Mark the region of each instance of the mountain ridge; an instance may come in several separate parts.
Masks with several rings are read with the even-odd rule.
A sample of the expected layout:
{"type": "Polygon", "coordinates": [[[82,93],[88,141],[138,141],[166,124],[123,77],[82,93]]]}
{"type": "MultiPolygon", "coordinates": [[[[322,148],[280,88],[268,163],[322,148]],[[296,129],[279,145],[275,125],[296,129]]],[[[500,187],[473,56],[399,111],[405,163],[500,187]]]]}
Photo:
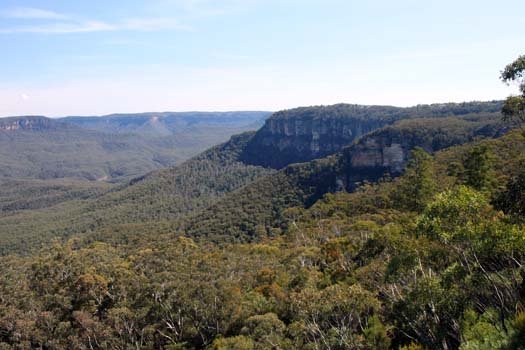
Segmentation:
{"type": "Polygon", "coordinates": [[[38,116],[19,116],[0,118],[0,131],[7,131],[30,130],[36,130],[40,131],[47,130],[55,130],[61,128],[65,129],[70,128],[75,128],[72,124],[67,123],[54,119],[43,116],[38,116]]]}
{"type": "Polygon", "coordinates": [[[72,178],[94,181],[123,182],[151,171],[177,164],[219,143],[226,141],[232,135],[257,128],[259,124],[270,112],[244,112],[204,113],[169,113],[164,116],[143,115],[135,117],[125,115],[103,119],[94,118],[63,118],[55,119],[42,116],[23,116],[0,118],[0,157],[3,167],[0,171],[0,178],[11,179],[15,178],[34,179],[72,178]]]}
{"type": "MultiPolygon", "coordinates": [[[[385,158],[396,156],[396,152],[378,150],[380,162],[358,170],[358,178],[352,178],[352,168],[344,167],[353,162],[342,162],[344,147],[338,156],[333,155],[304,163],[290,164],[281,171],[247,162],[243,159],[244,151],[258,132],[249,132],[232,137],[229,141],[204,152],[181,165],[160,170],[136,177],[94,198],[87,198],[70,209],[64,201],[55,209],[63,212],[55,216],[54,222],[47,222],[48,209],[42,207],[35,211],[8,212],[0,222],[8,236],[21,238],[27,231],[40,232],[39,237],[44,241],[53,235],[59,234],[66,237],[72,234],[99,234],[113,231],[117,227],[130,228],[145,235],[158,225],[170,232],[183,232],[193,237],[205,237],[204,233],[220,239],[244,240],[263,237],[269,234],[274,224],[282,221],[282,211],[292,205],[308,206],[327,193],[342,188],[352,190],[355,182],[377,180],[387,170],[397,172],[407,163],[409,150],[427,136],[436,143],[436,149],[472,140],[473,135],[490,138],[498,132],[490,126],[502,116],[498,113],[487,112],[446,118],[412,119],[397,122],[396,130],[408,123],[407,132],[399,134],[400,141],[389,142],[394,135],[390,126],[378,129],[377,133],[383,133],[385,142],[378,142],[391,148],[393,143],[400,143],[394,150],[403,151],[398,163],[390,161],[383,164],[385,158]],[[402,141],[412,135],[413,142],[406,147],[402,147],[402,141]],[[23,232],[16,223],[22,221],[27,223],[23,232]],[[396,165],[391,169],[385,169],[383,165],[396,165]],[[418,122],[428,126],[423,130],[418,122]]],[[[359,140],[354,140],[354,148],[359,145],[359,140]]],[[[16,239],[11,245],[17,246],[16,239]]]]}
{"type": "Polygon", "coordinates": [[[132,133],[136,132],[162,136],[167,136],[179,133],[197,126],[202,126],[227,125],[231,127],[239,127],[252,126],[255,128],[262,124],[267,117],[271,115],[271,112],[261,111],[231,111],[227,112],[165,112],[121,113],[98,116],[70,116],[58,119],[86,128],[105,132],[126,133],[132,133]]]}
{"type": "Polygon", "coordinates": [[[407,119],[374,131],[365,135],[352,144],[345,147],[339,152],[324,158],[302,163],[291,164],[275,173],[261,178],[234,192],[226,195],[218,202],[201,213],[196,214],[185,226],[188,237],[202,237],[206,239],[249,241],[273,235],[272,230],[283,222],[283,211],[294,206],[307,208],[328,193],[340,191],[353,191],[365,182],[375,183],[384,176],[397,177],[401,174],[410,157],[410,152],[416,147],[421,147],[431,153],[453,146],[484,138],[489,139],[501,136],[507,129],[500,121],[499,113],[488,113],[484,115],[466,115],[462,117],[407,119]]]}
{"type": "Polygon", "coordinates": [[[488,101],[484,102],[474,101],[473,102],[420,105],[409,107],[403,107],[345,104],[339,104],[327,106],[320,106],[302,107],[276,112],[270,116],[248,144],[241,157],[243,161],[250,164],[281,169],[289,164],[309,161],[317,158],[321,158],[337,152],[360,137],[370,132],[404,119],[425,118],[441,118],[451,116],[461,116],[474,113],[500,113],[502,101],[488,101]]]}

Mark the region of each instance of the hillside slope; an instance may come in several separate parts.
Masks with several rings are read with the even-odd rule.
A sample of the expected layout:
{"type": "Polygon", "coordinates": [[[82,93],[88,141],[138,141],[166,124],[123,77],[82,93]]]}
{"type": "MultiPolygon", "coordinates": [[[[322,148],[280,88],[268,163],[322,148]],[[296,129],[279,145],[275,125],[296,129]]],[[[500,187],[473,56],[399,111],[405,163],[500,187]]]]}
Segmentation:
{"type": "Polygon", "coordinates": [[[9,350],[23,347],[68,349],[89,348],[95,339],[100,348],[140,348],[227,349],[264,349],[268,347],[286,349],[480,349],[515,350],[522,348],[525,333],[523,307],[524,295],[525,233],[523,200],[519,212],[509,211],[507,205],[515,206],[514,196],[525,198],[523,160],[525,137],[521,132],[512,131],[497,139],[484,139],[439,151],[419,164],[412,163],[406,173],[394,180],[367,185],[352,193],[342,192],[326,195],[307,209],[302,206],[288,209],[285,226],[277,237],[250,244],[241,243],[217,245],[156,231],[156,227],[132,240],[122,235],[109,244],[76,238],[26,257],[14,256],[0,257],[0,345],[9,350]],[[396,195],[399,188],[404,190],[421,183],[432,184],[421,209],[408,210],[396,195]],[[498,181],[488,188],[465,185],[473,175],[498,181]],[[481,150],[493,156],[474,164],[469,160],[481,150]],[[458,163],[471,172],[450,172],[450,165],[458,163]],[[432,172],[413,172],[420,167],[430,167],[432,172]],[[506,197],[511,188],[513,197],[506,197]]]}
{"type": "Polygon", "coordinates": [[[27,251],[58,236],[63,237],[75,234],[99,232],[117,232],[117,226],[122,225],[129,231],[134,224],[139,224],[137,229],[141,232],[149,230],[153,226],[166,224],[169,230],[185,214],[203,209],[210,205],[223,195],[243,186],[262,176],[272,173],[273,170],[245,164],[238,160],[239,154],[253,133],[246,133],[234,137],[228,142],[215,147],[191,159],[176,167],[160,170],[135,179],[128,184],[115,187],[105,193],[95,192],[88,198],[80,196],[69,201],[62,201],[55,206],[40,207],[35,210],[23,210],[31,207],[6,207],[0,213],[0,251],[7,252],[12,250],[27,251]]]}
{"type": "Polygon", "coordinates": [[[178,160],[176,153],[150,144],[144,139],[135,135],[114,135],[83,129],[73,125],[60,122],[43,117],[21,118],[0,119],[0,161],[3,165],[0,169],[0,178],[34,178],[41,179],[64,178],[74,178],[92,180],[105,180],[114,178],[134,176],[172,164],[178,160]],[[20,126],[15,129],[14,125],[20,126]]]}
{"type": "Polygon", "coordinates": [[[505,129],[499,122],[500,114],[494,113],[469,115],[458,117],[403,120],[381,129],[371,132],[333,156],[305,163],[291,165],[272,175],[262,178],[239,190],[226,196],[217,203],[191,218],[185,230],[186,235],[193,237],[205,237],[212,240],[247,241],[277,234],[284,219],[283,214],[285,209],[296,206],[309,207],[326,193],[344,190],[352,191],[362,182],[375,182],[386,175],[393,177],[400,176],[408,160],[412,149],[419,146],[431,153],[452,146],[470,142],[478,138],[491,138],[500,136],[505,129]]]}
{"type": "Polygon", "coordinates": [[[406,108],[387,106],[375,106],[340,104],[329,106],[303,107],[274,113],[248,144],[242,155],[243,161],[250,164],[266,166],[279,169],[293,163],[305,162],[317,158],[321,158],[339,151],[363,135],[400,120],[418,118],[438,118],[483,113],[499,113],[502,104],[499,100],[490,102],[477,102],[422,105],[406,108]]]}
{"type": "Polygon", "coordinates": [[[230,112],[226,113],[162,113],[158,116],[149,114],[139,115],[124,115],[101,117],[75,117],[52,119],[36,116],[0,118],[0,179],[5,178],[48,179],[73,178],[93,181],[97,180],[119,182],[162,168],[175,165],[215,145],[225,141],[232,135],[249,130],[257,129],[270,112],[230,112]]]}
{"type": "MultiPolygon", "coordinates": [[[[191,236],[244,240],[273,234],[270,229],[281,220],[282,210],[293,205],[309,205],[325,193],[345,187],[351,189],[352,181],[373,180],[378,176],[363,176],[363,170],[359,170],[359,179],[344,178],[348,172],[339,155],[306,164],[292,165],[272,177],[264,177],[275,173],[272,168],[259,166],[245,159],[247,149],[253,145],[258,132],[242,134],[178,166],[154,172],[117,187],[106,193],[94,192],[93,197],[80,196],[69,201],[56,200],[57,205],[48,207],[37,205],[34,210],[26,209],[5,211],[0,218],[1,235],[0,244],[4,252],[14,249],[30,249],[55,237],[66,237],[81,233],[110,238],[115,232],[145,234],[149,232],[184,232],[191,236]],[[227,201],[215,203],[230,193],[227,201]]],[[[427,130],[407,144],[398,167],[402,168],[407,158],[406,154],[413,146],[424,143],[422,139],[431,134],[436,144],[436,149],[471,140],[474,135],[484,135],[482,129],[500,117],[498,113],[477,114],[449,120],[442,115],[452,110],[463,113],[474,108],[489,109],[498,103],[481,103],[464,106],[455,104],[444,107],[420,107],[422,111],[439,109],[438,118],[420,121],[422,125],[428,124],[427,130]],[[432,120],[442,120],[441,124],[432,120]]],[[[403,139],[411,135],[417,135],[419,121],[410,121],[407,127],[408,134],[396,136],[403,139]]],[[[304,109],[308,113],[327,112],[327,121],[332,107],[311,107],[304,109]]],[[[393,139],[388,130],[400,130],[403,124],[399,121],[393,129],[385,128],[382,132],[386,140],[393,139]]],[[[382,174],[385,170],[378,164],[374,164],[369,171],[382,174]]],[[[276,152],[271,156],[282,159],[283,153],[276,152]]],[[[489,129],[485,136],[493,136],[489,129]]],[[[297,114],[294,119],[303,118],[297,114]]],[[[413,118],[416,114],[407,116],[413,118]]]]}

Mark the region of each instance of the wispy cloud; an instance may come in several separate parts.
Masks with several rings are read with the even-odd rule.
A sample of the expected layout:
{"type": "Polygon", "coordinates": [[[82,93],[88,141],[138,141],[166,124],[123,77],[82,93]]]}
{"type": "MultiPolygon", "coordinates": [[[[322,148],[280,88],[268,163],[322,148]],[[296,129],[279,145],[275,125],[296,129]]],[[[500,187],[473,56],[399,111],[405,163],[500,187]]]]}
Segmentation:
{"type": "Polygon", "coordinates": [[[81,19],[51,11],[33,8],[17,8],[0,12],[0,16],[14,19],[25,20],[29,20],[29,24],[20,24],[7,27],[0,27],[0,34],[25,33],[52,34],[86,33],[93,32],[122,31],[150,31],[173,30],[191,30],[191,27],[179,23],[176,19],[167,17],[137,18],[128,18],[113,22],[108,22],[96,20],[87,20],[81,19]],[[46,23],[33,23],[37,19],[48,20],[46,23]]]}
{"type": "Polygon", "coordinates": [[[114,26],[103,22],[93,21],[85,21],[87,22],[65,23],[53,23],[42,25],[37,25],[17,26],[6,28],[0,28],[0,33],[6,34],[15,33],[31,33],[54,34],[81,33],[91,32],[108,31],[117,30],[114,26]]]}
{"type": "Polygon", "coordinates": [[[11,9],[0,12],[0,15],[3,17],[19,19],[48,19],[63,20],[68,18],[68,16],[63,14],[58,13],[53,11],[45,10],[37,8],[25,7],[17,7],[11,9]]]}

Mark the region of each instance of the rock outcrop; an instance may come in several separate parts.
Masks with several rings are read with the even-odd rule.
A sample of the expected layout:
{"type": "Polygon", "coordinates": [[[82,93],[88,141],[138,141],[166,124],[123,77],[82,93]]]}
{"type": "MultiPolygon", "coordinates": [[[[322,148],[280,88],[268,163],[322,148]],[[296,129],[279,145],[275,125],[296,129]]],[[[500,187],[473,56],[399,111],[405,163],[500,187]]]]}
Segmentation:
{"type": "Polygon", "coordinates": [[[0,130],[3,131],[31,130],[43,130],[54,129],[60,126],[65,126],[65,124],[57,122],[49,118],[44,117],[40,116],[26,116],[22,117],[14,117],[4,118],[0,119],[0,130]]]}
{"type": "MultiPolygon", "coordinates": [[[[427,118],[441,119],[451,116],[467,116],[473,113],[497,113],[501,108],[501,102],[496,101],[488,102],[474,102],[454,104],[419,105],[414,107],[402,108],[387,106],[372,106],[341,104],[330,106],[323,106],[299,108],[277,112],[270,117],[249,143],[242,156],[242,160],[250,164],[280,169],[292,163],[300,163],[327,156],[338,152],[362,136],[383,127],[404,119],[427,118]]],[[[399,170],[401,162],[401,150],[405,147],[401,142],[396,144],[389,144],[380,155],[370,151],[371,159],[356,159],[356,162],[365,162],[381,164],[386,161],[394,169],[399,170]]],[[[372,148],[376,147],[371,143],[372,148]]]]}
{"type": "Polygon", "coordinates": [[[351,158],[351,164],[354,168],[377,167],[387,168],[392,172],[401,172],[406,161],[406,151],[401,143],[389,143],[385,144],[380,140],[373,138],[364,140],[364,142],[356,146],[355,151],[351,158]]]}
{"type": "Polygon", "coordinates": [[[247,163],[280,169],[292,163],[303,162],[333,154],[352,143],[356,139],[370,132],[392,123],[395,119],[384,115],[378,116],[375,109],[383,107],[377,107],[346,105],[335,105],[337,106],[302,108],[275,113],[256,134],[246,148],[243,158],[247,163]]]}
{"type": "Polygon", "coordinates": [[[430,153],[452,146],[472,141],[478,137],[485,138],[497,137],[506,131],[505,126],[500,123],[497,115],[476,120],[463,119],[454,117],[448,118],[420,119],[404,120],[370,133],[342,152],[339,158],[339,172],[338,181],[343,183],[347,190],[354,190],[356,183],[364,181],[376,181],[386,174],[392,177],[396,177],[402,173],[410,157],[410,153],[414,148],[419,147],[430,153]]]}

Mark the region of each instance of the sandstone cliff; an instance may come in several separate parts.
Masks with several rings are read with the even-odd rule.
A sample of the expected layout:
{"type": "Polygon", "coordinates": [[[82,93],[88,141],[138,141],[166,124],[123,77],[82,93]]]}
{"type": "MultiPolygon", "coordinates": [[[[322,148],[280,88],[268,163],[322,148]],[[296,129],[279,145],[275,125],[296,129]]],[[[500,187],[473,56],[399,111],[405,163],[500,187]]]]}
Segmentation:
{"type": "MultiPolygon", "coordinates": [[[[336,153],[362,136],[398,121],[407,119],[426,118],[441,119],[451,116],[465,117],[469,115],[484,113],[490,115],[497,113],[501,107],[501,103],[497,101],[489,102],[475,102],[456,104],[446,104],[422,105],[406,108],[387,106],[372,106],[341,104],[330,106],[322,106],[298,108],[274,113],[248,144],[242,156],[242,160],[246,163],[279,169],[293,163],[304,162],[323,157],[336,153]]],[[[394,143],[385,147],[383,154],[379,155],[370,150],[368,154],[363,154],[361,160],[356,158],[356,162],[364,162],[368,164],[384,163],[388,167],[392,166],[395,171],[402,169],[401,150],[408,145],[394,143]]],[[[384,146],[371,143],[367,145],[372,149],[384,146]]]]}
{"type": "Polygon", "coordinates": [[[279,169],[289,164],[303,162],[329,155],[337,152],[361,136],[391,123],[395,120],[394,115],[398,109],[391,107],[380,107],[348,105],[334,105],[336,106],[303,108],[275,113],[256,134],[248,145],[243,155],[243,160],[251,164],[260,165],[279,169]],[[389,116],[387,110],[392,112],[389,116]]]}
{"type": "Polygon", "coordinates": [[[416,119],[400,121],[392,125],[370,133],[342,152],[339,159],[339,188],[343,185],[349,190],[353,189],[356,183],[364,181],[375,181],[386,174],[393,177],[400,175],[403,171],[409,159],[411,151],[415,148],[419,147],[430,153],[452,146],[472,141],[477,138],[496,137],[505,132],[506,128],[499,121],[499,116],[495,114],[473,120],[466,118],[416,119]]]}
{"type": "Polygon", "coordinates": [[[49,118],[44,117],[40,116],[26,116],[22,117],[14,117],[4,118],[0,119],[0,130],[3,131],[31,130],[42,130],[55,129],[58,127],[66,127],[66,124],[57,122],[49,118]]]}

